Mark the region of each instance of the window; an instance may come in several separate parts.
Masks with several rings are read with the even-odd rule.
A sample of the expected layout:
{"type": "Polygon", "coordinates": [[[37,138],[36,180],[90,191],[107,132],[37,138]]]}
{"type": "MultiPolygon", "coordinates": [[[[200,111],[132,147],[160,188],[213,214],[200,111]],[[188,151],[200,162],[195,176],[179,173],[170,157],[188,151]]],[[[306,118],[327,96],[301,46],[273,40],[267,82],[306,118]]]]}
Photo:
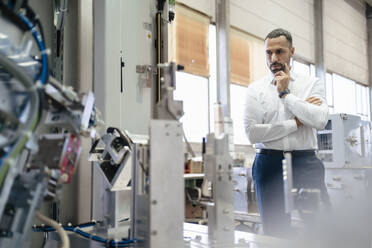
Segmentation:
{"type": "Polygon", "coordinates": [[[359,85],[361,84],[356,84],[356,100],[357,100],[356,104],[357,114],[360,115],[362,120],[370,120],[370,102],[369,89],[367,86],[359,85]]]}
{"type": "Polygon", "coordinates": [[[333,83],[332,74],[328,73],[326,73],[326,89],[325,87],[326,93],[326,98],[329,109],[329,113],[333,114],[334,112],[334,106],[333,89],[333,83]]]}
{"type": "Polygon", "coordinates": [[[360,116],[362,120],[371,120],[370,111],[370,96],[369,87],[359,84],[354,81],[334,73],[326,73],[326,93],[327,103],[329,107],[330,113],[344,113],[358,115],[360,116]]]}
{"type": "Polygon", "coordinates": [[[315,65],[313,64],[308,64],[304,63],[294,60],[292,65],[293,69],[292,69],[295,73],[309,76],[314,77],[316,77],[316,72],[315,65]]]}
{"type": "Polygon", "coordinates": [[[208,49],[208,30],[210,21],[209,17],[205,16],[182,5],[176,4],[176,8],[177,14],[173,23],[170,28],[170,50],[171,58],[175,59],[176,62],[184,66],[184,71],[196,75],[207,77],[209,76],[208,49]]]}
{"type": "Polygon", "coordinates": [[[244,109],[245,99],[246,87],[234,84],[230,84],[230,97],[231,113],[231,117],[233,121],[234,139],[234,144],[250,144],[246,136],[244,126],[243,119],[244,121],[244,114],[243,107],[244,109]]]}
{"type": "Polygon", "coordinates": [[[248,86],[251,81],[250,62],[250,52],[251,54],[250,48],[252,44],[248,39],[247,35],[237,30],[231,28],[230,37],[230,63],[231,67],[230,74],[230,81],[237,84],[244,86],[248,86]]]}
{"type": "Polygon", "coordinates": [[[332,77],[333,79],[333,91],[334,107],[334,111],[335,113],[339,113],[356,114],[356,97],[355,82],[339,75],[334,73],[332,77]]]}
{"type": "Polygon", "coordinates": [[[183,125],[187,139],[191,142],[201,142],[203,137],[207,136],[208,130],[208,79],[200,76],[193,75],[188,73],[180,72],[176,72],[176,89],[174,92],[174,100],[183,100],[183,109],[185,114],[180,120],[183,124],[183,125]]]}

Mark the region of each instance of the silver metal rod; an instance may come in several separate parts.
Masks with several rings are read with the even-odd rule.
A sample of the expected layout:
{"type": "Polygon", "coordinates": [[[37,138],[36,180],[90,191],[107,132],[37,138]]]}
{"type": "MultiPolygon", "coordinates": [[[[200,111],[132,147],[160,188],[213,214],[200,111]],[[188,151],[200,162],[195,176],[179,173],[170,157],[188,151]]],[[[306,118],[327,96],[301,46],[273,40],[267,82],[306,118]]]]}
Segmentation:
{"type": "Polygon", "coordinates": [[[315,59],[316,77],[320,78],[324,84],[325,86],[325,82],[326,76],[325,78],[326,71],[324,61],[324,51],[323,22],[323,0],[314,0],[314,42],[315,46],[314,53],[315,59]]]}
{"type": "Polygon", "coordinates": [[[368,76],[369,80],[370,104],[370,118],[372,118],[372,7],[368,5],[367,6],[367,12],[366,16],[367,20],[367,24],[368,42],[368,55],[369,77],[368,76]]]}
{"type": "Polygon", "coordinates": [[[286,213],[291,213],[294,208],[294,202],[292,190],[293,190],[293,184],[292,163],[292,155],[290,152],[286,152],[285,154],[284,152],[283,166],[283,176],[284,190],[285,210],[286,213]]]}
{"type": "Polygon", "coordinates": [[[226,117],[230,117],[230,87],[229,89],[230,81],[230,0],[216,0],[216,29],[217,51],[217,102],[221,104],[222,108],[222,121],[226,117]]]}

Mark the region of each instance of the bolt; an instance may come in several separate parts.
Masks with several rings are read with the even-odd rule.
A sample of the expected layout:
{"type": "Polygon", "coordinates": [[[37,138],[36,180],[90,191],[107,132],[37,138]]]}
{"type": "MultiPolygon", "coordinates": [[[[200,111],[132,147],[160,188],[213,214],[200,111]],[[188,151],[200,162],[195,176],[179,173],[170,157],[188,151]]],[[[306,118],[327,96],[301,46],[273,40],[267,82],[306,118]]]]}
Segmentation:
{"type": "Polygon", "coordinates": [[[223,230],[226,231],[230,231],[230,228],[228,227],[224,227],[223,230]]]}
{"type": "Polygon", "coordinates": [[[169,132],[166,132],[165,135],[168,136],[169,136],[169,132]]]}
{"type": "Polygon", "coordinates": [[[157,203],[156,199],[155,201],[154,199],[152,202],[153,205],[156,205],[157,203]]]}
{"type": "Polygon", "coordinates": [[[222,170],[222,165],[218,165],[218,169],[221,170],[222,170]]]}
{"type": "Polygon", "coordinates": [[[155,236],[156,234],[157,236],[157,231],[155,230],[154,229],[151,233],[151,235],[155,236]]]}
{"type": "Polygon", "coordinates": [[[239,242],[237,243],[244,244],[246,243],[245,239],[241,238],[237,241],[239,242]]]}
{"type": "Polygon", "coordinates": [[[223,212],[223,214],[228,214],[230,212],[229,209],[224,209],[223,212]]]}
{"type": "Polygon", "coordinates": [[[220,177],[219,175],[218,180],[221,181],[222,179],[221,175],[220,177]]]}

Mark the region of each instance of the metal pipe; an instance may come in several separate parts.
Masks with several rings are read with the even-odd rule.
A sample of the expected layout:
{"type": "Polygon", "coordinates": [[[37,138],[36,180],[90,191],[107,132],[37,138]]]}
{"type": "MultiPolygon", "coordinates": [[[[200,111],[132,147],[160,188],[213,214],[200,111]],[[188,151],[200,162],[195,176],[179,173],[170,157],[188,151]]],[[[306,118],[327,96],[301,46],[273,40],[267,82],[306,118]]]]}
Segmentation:
{"type": "Polygon", "coordinates": [[[372,120],[372,8],[371,6],[367,4],[366,7],[366,15],[367,23],[368,43],[368,58],[369,76],[368,78],[369,82],[370,102],[370,117],[372,120]]]}
{"type": "Polygon", "coordinates": [[[316,77],[318,77],[324,84],[325,86],[326,78],[326,71],[324,61],[324,40],[323,33],[324,35],[323,29],[324,25],[323,24],[323,0],[314,0],[314,48],[314,53],[315,59],[314,57],[316,72],[316,77]]]}
{"type": "Polygon", "coordinates": [[[221,104],[222,110],[222,121],[224,121],[224,117],[230,117],[230,52],[230,0],[216,0],[216,30],[217,52],[217,102],[221,104]]]}

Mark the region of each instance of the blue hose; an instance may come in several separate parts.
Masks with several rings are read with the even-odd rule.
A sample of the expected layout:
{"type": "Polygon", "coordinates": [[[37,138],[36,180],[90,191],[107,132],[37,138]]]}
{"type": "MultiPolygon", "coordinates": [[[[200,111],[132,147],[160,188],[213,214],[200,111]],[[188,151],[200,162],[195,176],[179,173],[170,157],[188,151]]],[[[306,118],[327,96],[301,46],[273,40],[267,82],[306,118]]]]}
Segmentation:
{"type": "MultiPolygon", "coordinates": [[[[127,247],[132,244],[136,242],[136,239],[117,241],[104,239],[104,238],[94,235],[92,235],[78,228],[90,227],[96,224],[92,224],[90,223],[88,224],[78,225],[74,227],[70,226],[63,226],[63,228],[67,231],[74,232],[79,235],[83,237],[109,246],[110,247],[127,247]]],[[[35,233],[36,232],[51,232],[55,231],[55,228],[47,226],[48,227],[38,227],[34,228],[35,233]]]]}
{"type": "Polygon", "coordinates": [[[42,59],[42,72],[40,78],[40,80],[44,86],[45,82],[46,84],[47,77],[48,59],[47,57],[45,45],[43,40],[41,36],[33,24],[27,17],[20,13],[18,15],[20,18],[27,26],[32,33],[32,34],[35,39],[41,53],[42,59]]]}

